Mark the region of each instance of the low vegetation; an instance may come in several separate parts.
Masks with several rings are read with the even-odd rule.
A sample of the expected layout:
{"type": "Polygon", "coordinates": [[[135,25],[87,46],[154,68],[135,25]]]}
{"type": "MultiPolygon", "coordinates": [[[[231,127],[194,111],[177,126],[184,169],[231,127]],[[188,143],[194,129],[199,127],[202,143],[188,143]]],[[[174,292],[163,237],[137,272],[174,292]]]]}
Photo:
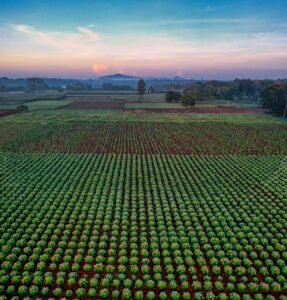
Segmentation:
{"type": "Polygon", "coordinates": [[[100,298],[143,299],[199,299],[206,298],[235,299],[261,299],[269,295],[269,299],[282,299],[286,285],[287,266],[286,213],[284,209],[285,186],[287,182],[286,159],[280,156],[218,157],[153,155],[98,155],[28,154],[0,153],[4,175],[1,179],[1,210],[0,292],[8,296],[56,298],[65,297],[69,299],[91,297],[100,298]]]}
{"type": "Polygon", "coordinates": [[[46,152],[68,152],[130,154],[202,154],[207,155],[242,154],[287,154],[287,125],[247,124],[204,123],[187,124],[147,123],[104,123],[92,124],[88,123],[76,124],[38,124],[30,125],[28,131],[21,132],[22,124],[17,125],[11,124],[1,125],[0,136],[0,150],[12,152],[29,152],[33,151],[46,152]]]}

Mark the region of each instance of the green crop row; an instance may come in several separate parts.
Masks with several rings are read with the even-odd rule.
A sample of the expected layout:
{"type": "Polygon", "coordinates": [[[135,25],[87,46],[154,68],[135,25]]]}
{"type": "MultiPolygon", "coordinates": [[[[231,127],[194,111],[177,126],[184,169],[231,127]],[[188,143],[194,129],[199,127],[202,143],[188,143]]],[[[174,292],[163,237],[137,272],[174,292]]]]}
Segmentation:
{"type": "Polygon", "coordinates": [[[225,299],[286,299],[287,277],[287,216],[286,207],[287,163],[285,158],[280,156],[228,156],[214,157],[175,155],[121,155],[14,153],[0,153],[1,166],[0,205],[0,293],[8,299],[13,297],[42,298],[147,299],[225,299]]]}
{"type": "Polygon", "coordinates": [[[283,125],[239,125],[218,123],[194,124],[165,124],[143,123],[135,124],[129,123],[63,124],[49,124],[44,123],[39,125],[31,124],[4,124],[0,130],[0,150],[11,152],[31,152],[35,151],[42,152],[103,153],[126,154],[200,154],[209,155],[240,154],[258,154],[262,155],[277,154],[287,154],[287,127],[283,125]]]}

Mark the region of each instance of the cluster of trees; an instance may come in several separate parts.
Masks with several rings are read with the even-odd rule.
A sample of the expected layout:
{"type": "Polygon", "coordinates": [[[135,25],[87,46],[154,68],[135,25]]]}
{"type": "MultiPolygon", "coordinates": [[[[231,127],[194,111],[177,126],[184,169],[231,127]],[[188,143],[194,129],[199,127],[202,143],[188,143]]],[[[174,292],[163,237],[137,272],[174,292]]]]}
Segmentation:
{"type": "MultiPolygon", "coordinates": [[[[187,92],[182,95],[180,92],[172,91],[168,91],[165,96],[166,102],[170,102],[174,101],[178,103],[180,101],[184,107],[190,107],[194,105],[198,99],[199,94],[192,91],[187,92]]],[[[144,80],[142,79],[141,78],[138,82],[138,86],[137,89],[139,97],[139,102],[142,102],[146,89],[146,85],[144,80]]]]}
{"type": "Polygon", "coordinates": [[[265,108],[269,108],[273,114],[287,117],[287,80],[279,80],[275,81],[271,80],[251,80],[247,79],[241,80],[237,79],[230,82],[213,81],[193,83],[189,85],[181,92],[172,90],[167,92],[165,98],[167,102],[177,102],[181,101],[183,105],[190,106],[195,105],[192,103],[210,100],[229,100],[237,102],[252,102],[257,104],[261,104],[265,108]]]}
{"type": "Polygon", "coordinates": [[[237,79],[233,81],[217,81],[215,80],[199,82],[192,83],[187,85],[184,90],[186,93],[191,91],[199,95],[197,97],[199,101],[212,100],[229,100],[237,102],[248,102],[259,103],[261,99],[261,94],[264,89],[275,82],[272,80],[259,80],[241,79],[237,79]]]}
{"type": "Polygon", "coordinates": [[[192,95],[196,102],[206,101],[213,100],[230,100],[236,102],[248,102],[259,103],[262,99],[262,94],[265,89],[276,82],[272,80],[263,80],[237,79],[233,81],[217,81],[217,80],[193,82],[186,85],[180,89],[176,86],[167,91],[166,102],[176,101],[177,102],[181,100],[180,95],[192,95]]]}
{"type": "Polygon", "coordinates": [[[197,100],[198,102],[198,96],[199,94],[192,91],[187,92],[182,95],[180,92],[172,91],[168,91],[165,96],[165,100],[169,103],[174,101],[175,103],[181,102],[183,106],[188,107],[194,106],[197,100]]]}
{"type": "Polygon", "coordinates": [[[112,91],[133,91],[133,89],[128,85],[119,85],[121,86],[110,84],[112,83],[104,83],[101,88],[101,90],[112,91]]]}
{"type": "Polygon", "coordinates": [[[26,91],[29,92],[33,92],[41,90],[48,90],[49,88],[45,81],[41,78],[36,78],[37,77],[33,78],[28,78],[26,82],[26,91]]]}
{"type": "Polygon", "coordinates": [[[76,91],[90,91],[92,90],[92,86],[84,83],[82,82],[78,82],[73,84],[67,85],[67,90],[76,91]]]}
{"type": "Polygon", "coordinates": [[[285,117],[287,116],[287,82],[286,80],[284,81],[278,81],[267,87],[263,90],[262,95],[262,106],[266,108],[269,108],[273,114],[285,117]]]}

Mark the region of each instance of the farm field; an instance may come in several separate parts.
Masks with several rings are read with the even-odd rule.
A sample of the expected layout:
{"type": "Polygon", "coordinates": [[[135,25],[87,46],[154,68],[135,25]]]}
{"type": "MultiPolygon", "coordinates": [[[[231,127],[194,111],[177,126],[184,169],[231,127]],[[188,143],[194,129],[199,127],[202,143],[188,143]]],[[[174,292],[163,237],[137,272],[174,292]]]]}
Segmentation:
{"type": "MultiPolygon", "coordinates": [[[[286,209],[287,193],[287,120],[264,114],[218,113],[208,114],[128,112],[96,109],[58,109],[67,100],[31,101],[34,106],[29,112],[6,116],[0,119],[0,283],[0,299],[112,299],[276,299],[285,300],[287,296],[287,213],[286,209]]],[[[80,106],[86,101],[78,101],[80,106]]]]}
{"type": "Polygon", "coordinates": [[[32,151],[45,152],[94,153],[131,154],[185,154],[194,155],[253,154],[261,155],[287,154],[287,125],[270,125],[266,124],[248,125],[244,124],[204,123],[185,124],[163,123],[75,123],[53,124],[44,122],[40,124],[2,124],[0,131],[0,150],[8,152],[28,152],[32,151]]]}
{"type": "Polygon", "coordinates": [[[0,253],[1,269],[0,292],[8,298],[15,296],[34,298],[39,297],[78,299],[84,298],[107,299],[200,299],[206,298],[230,299],[286,299],[286,245],[286,199],[287,169],[285,156],[223,156],[219,157],[174,155],[53,154],[31,153],[27,154],[1,153],[1,242],[2,249],[0,253]]]}
{"type": "Polygon", "coordinates": [[[0,92],[0,109],[15,109],[18,105],[23,104],[27,104],[34,101],[43,100],[54,100],[58,100],[62,99],[65,95],[62,93],[57,91],[49,90],[48,91],[26,92],[0,92]]]}
{"type": "Polygon", "coordinates": [[[286,119],[272,116],[272,115],[260,113],[252,114],[228,113],[194,113],[162,113],[146,111],[142,111],[138,112],[134,111],[124,111],[101,109],[66,109],[62,108],[60,109],[32,110],[28,112],[14,115],[0,119],[0,124],[17,123],[35,123],[39,124],[43,122],[56,123],[64,124],[65,123],[96,123],[94,122],[117,123],[145,123],[149,122],[156,123],[172,123],[189,124],[210,122],[217,123],[227,123],[253,125],[254,124],[281,124],[286,125],[287,123],[286,119]]]}
{"type": "Polygon", "coordinates": [[[71,103],[71,101],[67,100],[39,100],[37,101],[32,101],[24,104],[29,108],[29,110],[51,110],[67,105],[71,103]]]}
{"type": "Polygon", "coordinates": [[[86,101],[80,100],[82,101],[76,101],[66,105],[61,108],[66,109],[106,109],[123,110],[124,108],[124,103],[119,101],[117,102],[99,101],[100,102],[90,101],[86,101]]]}

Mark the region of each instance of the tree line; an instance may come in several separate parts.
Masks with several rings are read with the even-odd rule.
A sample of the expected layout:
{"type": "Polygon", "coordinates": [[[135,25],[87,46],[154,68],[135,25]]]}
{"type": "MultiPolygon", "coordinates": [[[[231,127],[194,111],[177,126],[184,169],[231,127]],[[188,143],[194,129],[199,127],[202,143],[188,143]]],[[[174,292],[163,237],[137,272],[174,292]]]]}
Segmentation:
{"type": "MultiPolygon", "coordinates": [[[[286,117],[287,115],[287,80],[263,80],[237,79],[233,81],[203,81],[191,83],[183,86],[177,85],[166,91],[165,98],[166,102],[180,102],[186,106],[191,106],[198,102],[214,100],[229,100],[235,102],[253,102],[251,103],[262,105],[262,107],[270,109],[273,114],[286,117]]],[[[142,78],[138,84],[138,92],[140,96],[140,101],[142,101],[146,89],[144,80],[142,78]]]]}

